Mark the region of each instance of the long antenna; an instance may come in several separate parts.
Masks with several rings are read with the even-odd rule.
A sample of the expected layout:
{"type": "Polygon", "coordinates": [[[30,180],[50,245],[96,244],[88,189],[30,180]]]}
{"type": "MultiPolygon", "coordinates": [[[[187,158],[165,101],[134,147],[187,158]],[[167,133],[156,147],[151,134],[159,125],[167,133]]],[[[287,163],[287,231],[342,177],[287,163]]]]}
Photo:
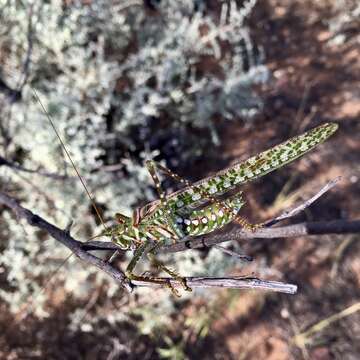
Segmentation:
{"type": "Polygon", "coordinates": [[[95,211],[105,230],[107,230],[107,228],[98,208],[84,180],[77,169],[73,160],[63,141],[48,112],[45,108],[38,95],[36,91],[32,87],[32,90],[36,98],[43,110],[55,133],[74,170],[81,183],[84,188],[89,199],[95,211]]]}

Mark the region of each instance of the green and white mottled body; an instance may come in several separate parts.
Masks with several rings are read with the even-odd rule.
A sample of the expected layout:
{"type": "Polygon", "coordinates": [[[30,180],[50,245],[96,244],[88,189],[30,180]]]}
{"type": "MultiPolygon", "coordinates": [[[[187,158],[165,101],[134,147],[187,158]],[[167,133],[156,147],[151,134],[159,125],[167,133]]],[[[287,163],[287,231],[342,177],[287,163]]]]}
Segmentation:
{"type": "MultiPolygon", "coordinates": [[[[132,242],[140,241],[141,242],[145,241],[160,242],[164,244],[176,242],[181,240],[188,236],[197,236],[210,233],[217,229],[222,227],[234,220],[244,203],[241,192],[227,199],[222,203],[213,203],[198,210],[194,210],[186,214],[181,215],[177,213],[171,217],[172,226],[169,226],[164,218],[164,211],[159,211],[156,216],[153,215],[143,220],[136,226],[130,224],[125,227],[125,231],[119,233],[119,224],[109,230],[114,242],[123,247],[125,241],[130,248],[132,242]],[[231,211],[224,210],[229,208],[231,211]],[[118,240],[121,235],[121,241],[118,240]]],[[[121,232],[123,228],[120,224],[121,232]]]]}
{"type": "MultiPolygon", "coordinates": [[[[163,244],[169,241],[174,242],[182,241],[186,236],[197,236],[207,234],[223,227],[234,220],[246,227],[253,229],[254,225],[249,224],[237,214],[244,204],[242,193],[238,192],[225,200],[219,200],[219,196],[237,188],[242,184],[260,177],[296,159],[323,142],[337,130],[338,125],[333,123],[326,123],[269,149],[246,160],[235,164],[213,175],[192,184],[153,161],[148,161],[146,165],[158,191],[160,199],[134,211],[132,218],[117,213],[118,224],[104,233],[123,249],[135,249],[134,257],[128,266],[127,273],[130,279],[135,279],[152,282],[159,282],[159,278],[133,275],[133,270],[137,262],[145,252],[155,248],[157,244],[163,244]],[[183,184],[184,188],[167,196],[162,189],[156,173],[156,169],[183,184]]],[[[183,283],[185,289],[189,290],[184,281],[181,277],[158,262],[154,260],[158,267],[183,283]]]]}

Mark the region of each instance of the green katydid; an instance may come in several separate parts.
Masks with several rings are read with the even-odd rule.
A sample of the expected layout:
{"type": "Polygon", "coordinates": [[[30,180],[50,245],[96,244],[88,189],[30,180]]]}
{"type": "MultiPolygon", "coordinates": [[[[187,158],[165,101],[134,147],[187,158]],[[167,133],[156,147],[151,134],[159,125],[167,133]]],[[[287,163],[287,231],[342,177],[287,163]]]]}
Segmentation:
{"type": "MultiPolygon", "coordinates": [[[[126,270],[126,274],[130,280],[139,280],[147,282],[164,284],[177,294],[170,282],[154,276],[136,275],[134,271],[136,265],[145,252],[156,266],[180,282],[186,290],[191,290],[186,284],[185,279],[155,259],[155,250],[160,246],[170,242],[178,242],[189,236],[196,236],[208,234],[234,221],[248,229],[253,230],[262,224],[252,225],[239,215],[239,211],[245,204],[242,193],[238,188],[243,184],[258,178],[295,160],[329,138],[337,129],[338,125],[334,123],[325,123],[256,155],[245,161],[237,163],[210,176],[198,181],[193,184],[161,165],[151,160],[146,162],[147,168],[153,180],[159,195],[159,199],[133,211],[133,215],[129,217],[119,213],[115,215],[117,224],[109,228],[104,225],[105,229],[101,235],[108,237],[123,250],[134,250],[134,255],[126,270]],[[162,189],[157,170],[181,183],[184,187],[178,191],[168,194],[162,189]],[[226,194],[231,191],[231,195],[226,198],[226,194]]],[[[99,217],[103,221],[95,204],[69,153],[66,148],[45,108],[41,105],[75,171],[83,185],[99,217]]],[[[35,96],[41,104],[39,97],[34,91],[35,96]]]]}

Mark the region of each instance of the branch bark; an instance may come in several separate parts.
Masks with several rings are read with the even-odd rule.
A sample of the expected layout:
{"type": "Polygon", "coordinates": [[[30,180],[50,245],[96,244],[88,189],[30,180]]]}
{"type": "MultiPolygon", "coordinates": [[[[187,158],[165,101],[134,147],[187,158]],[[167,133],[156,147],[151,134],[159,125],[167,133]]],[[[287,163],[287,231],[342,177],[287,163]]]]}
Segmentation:
{"type": "Polygon", "coordinates": [[[360,233],[360,220],[349,221],[343,220],[334,220],[330,221],[308,222],[275,228],[265,228],[259,229],[254,232],[246,231],[237,226],[230,226],[224,229],[223,231],[205,236],[201,236],[194,238],[190,238],[182,242],[165,246],[161,248],[159,252],[172,253],[189,249],[193,249],[212,246],[219,243],[232,240],[247,240],[257,238],[264,239],[283,238],[303,236],[323,235],[328,234],[339,234],[360,233]]]}
{"type": "MultiPolygon", "coordinates": [[[[221,288],[244,289],[248,289],[265,290],[283,293],[291,294],[295,294],[297,291],[297,286],[293,284],[289,284],[281,282],[273,281],[262,280],[257,278],[251,277],[224,277],[220,278],[198,277],[186,277],[186,283],[189,287],[194,288],[210,288],[217,287],[221,288]]],[[[156,287],[163,286],[160,284],[150,284],[146,282],[138,281],[132,281],[133,284],[137,286],[149,286],[156,287]]],[[[173,287],[177,288],[181,288],[182,286],[179,282],[171,278],[160,278],[170,282],[173,287]]]]}

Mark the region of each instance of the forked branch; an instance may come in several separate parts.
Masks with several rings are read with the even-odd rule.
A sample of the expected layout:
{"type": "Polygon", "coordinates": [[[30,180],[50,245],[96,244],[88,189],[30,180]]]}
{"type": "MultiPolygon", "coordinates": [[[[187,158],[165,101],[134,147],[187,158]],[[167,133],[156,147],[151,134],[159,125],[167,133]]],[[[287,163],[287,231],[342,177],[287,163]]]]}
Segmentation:
{"type": "MultiPolygon", "coordinates": [[[[73,238],[67,230],[62,230],[31,211],[21,206],[16,199],[6,194],[0,192],[0,203],[11,209],[19,219],[25,219],[29,225],[39,228],[45,231],[56,240],[71,250],[78,258],[87,263],[95,266],[106,273],[120,284],[124,288],[131,293],[132,285],[139,286],[160,286],[162,285],[138,281],[134,281],[130,282],[122,271],[116,268],[109,263],[93,255],[86,250],[83,243],[73,238]]],[[[193,288],[221,287],[239,289],[256,289],[267,290],[292,294],[296,293],[297,288],[296,285],[258,279],[253,277],[230,277],[216,278],[194,277],[185,278],[188,285],[193,288]]],[[[176,280],[165,278],[161,278],[165,282],[170,281],[173,287],[179,287],[180,285],[176,280]]]]}
{"type": "MultiPolygon", "coordinates": [[[[360,220],[350,221],[340,220],[304,223],[276,228],[268,228],[281,220],[294,216],[309,206],[321,196],[332,188],[340,180],[337,178],[327,184],[311,198],[295,208],[286,212],[275,218],[264,223],[264,227],[253,232],[244,230],[236,226],[229,227],[224,231],[194,238],[189,238],[184,241],[171,245],[161,247],[158,252],[170,253],[203,247],[208,247],[225,241],[258,238],[271,238],[338,233],[360,233],[360,220]]],[[[26,220],[31,226],[35,226],[47,232],[55,239],[67,247],[79,258],[85,262],[94,265],[117,281],[128,291],[132,291],[132,285],[141,286],[160,286],[162,285],[138,281],[129,281],[123,272],[107,262],[90,253],[91,250],[120,250],[114,243],[95,241],[84,243],[73,238],[67,230],[62,230],[20,205],[14,198],[0,192],[0,203],[10,208],[18,217],[26,220]]],[[[296,293],[296,285],[286,284],[278,282],[261,280],[256,278],[238,277],[208,278],[200,277],[189,277],[185,279],[191,288],[202,287],[221,287],[241,289],[259,289],[290,293],[296,293]]],[[[173,287],[181,286],[175,279],[162,278],[165,282],[170,281],[173,287]]]]}
{"type": "MultiPolygon", "coordinates": [[[[222,242],[255,239],[263,239],[284,238],[306,236],[360,233],[360,220],[354,220],[350,221],[342,220],[307,222],[291,225],[274,228],[264,228],[258,229],[254,232],[244,230],[239,226],[230,224],[221,231],[205,236],[190,237],[179,243],[163,246],[156,252],[165,254],[178,252],[190,249],[195,249],[207,247],[211,247],[222,242]]],[[[112,242],[90,241],[81,246],[86,250],[117,250],[118,246],[112,242]]]]}
{"type": "Polygon", "coordinates": [[[10,208],[16,215],[20,219],[25,219],[29,225],[37,227],[45,231],[56,240],[68,248],[79,258],[85,262],[95,266],[106,273],[121,284],[126,290],[131,291],[132,289],[131,285],[124,273],[105,261],[95,256],[83,249],[81,241],[76,240],[70,235],[68,231],[61,229],[46,221],[46,220],[20,205],[17,200],[5,194],[0,192],[0,203],[10,208]]]}

